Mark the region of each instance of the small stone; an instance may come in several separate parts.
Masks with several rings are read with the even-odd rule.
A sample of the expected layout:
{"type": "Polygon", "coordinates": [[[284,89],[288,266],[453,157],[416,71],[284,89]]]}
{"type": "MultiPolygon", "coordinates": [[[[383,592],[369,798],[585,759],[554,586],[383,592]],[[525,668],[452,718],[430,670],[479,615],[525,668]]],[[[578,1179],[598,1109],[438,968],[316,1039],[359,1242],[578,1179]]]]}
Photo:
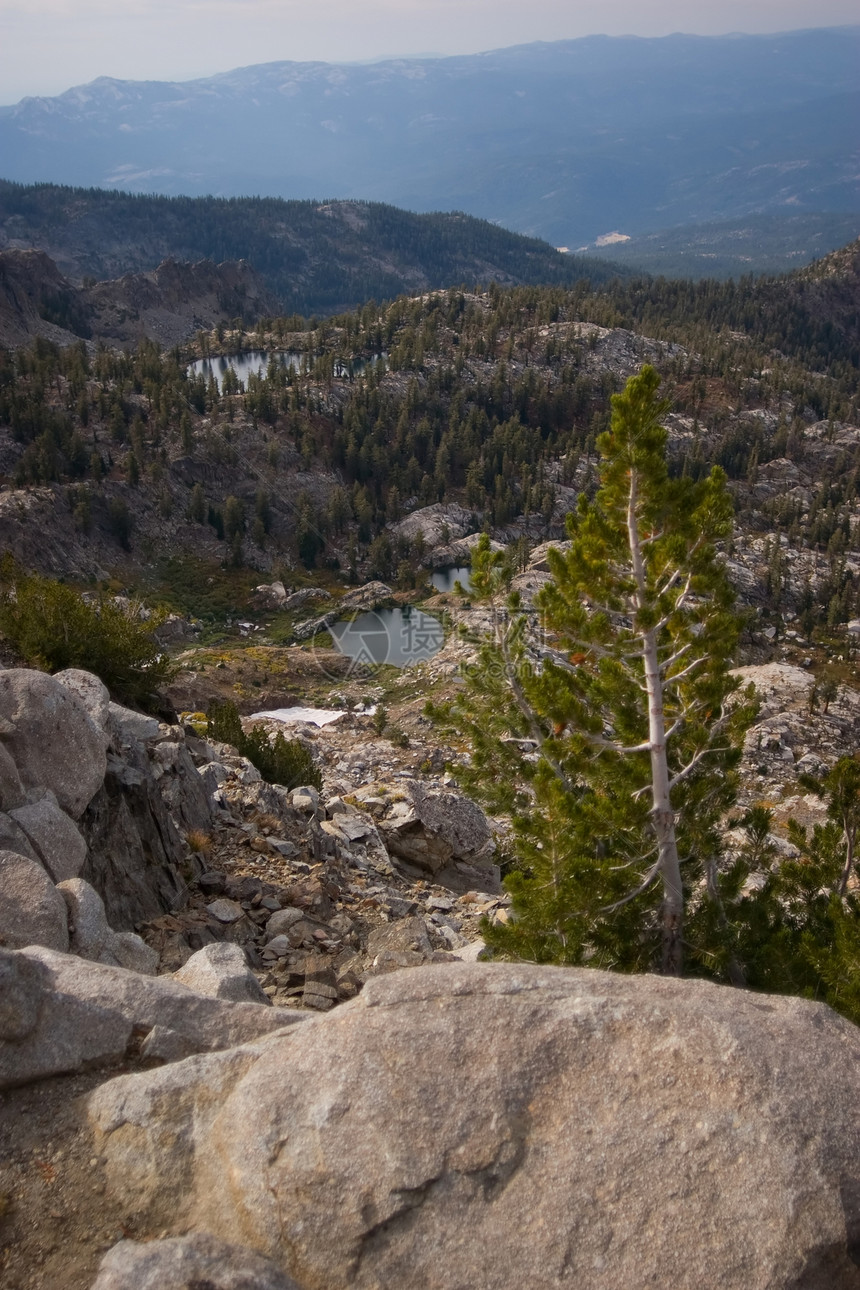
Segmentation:
{"type": "Polygon", "coordinates": [[[202,874],[197,881],[199,889],[205,894],[216,895],[222,895],[226,890],[227,879],[225,874],[215,871],[209,871],[202,874]]]}
{"type": "Polygon", "coordinates": [[[238,921],[244,916],[241,904],[223,897],[212,902],[206,906],[207,912],[219,922],[229,925],[238,921]]]}
{"type": "Polygon", "coordinates": [[[290,858],[299,854],[299,849],[295,844],[287,840],[274,838],[268,838],[268,847],[273,853],[278,854],[285,858],[290,858]]]}
{"type": "Polygon", "coordinates": [[[318,808],[319,802],[319,793],[313,786],[305,785],[297,788],[293,791],[292,798],[292,804],[294,808],[305,812],[310,811],[314,811],[318,808]]]}
{"type": "Polygon", "coordinates": [[[286,935],[278,935],[269,942],[263,952],[266,958],[273,956],[278,958],[285,957],[293,948],[289,939],[286,935]]]}
{"type": "Polygon", "coordinates": [[[273,913],[266,926],[266,934],[269,941],[287,932],[296,924],[301,921],[304,916],[301,910],[293,908],[279,909],[273,913]]]}

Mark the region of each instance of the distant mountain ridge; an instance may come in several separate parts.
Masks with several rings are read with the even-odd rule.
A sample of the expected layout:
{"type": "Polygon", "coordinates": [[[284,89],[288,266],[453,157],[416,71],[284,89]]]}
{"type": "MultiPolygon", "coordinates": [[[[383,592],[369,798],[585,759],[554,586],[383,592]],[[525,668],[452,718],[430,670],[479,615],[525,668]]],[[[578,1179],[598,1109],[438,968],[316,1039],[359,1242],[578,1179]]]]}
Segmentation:
{"type": "Polygon", "coordinates": [[[631,236],[692,222],[734,219],[761,212],[847,212],[860,210],[857,175],[860,26],[763,36],[634,38],[596,37],[503,49],[479,55],[355,65],[273,62],[187,83],[131,82],[103,78],[54,98],[32,98],[0,110],[0,173],[19,182],[45,181],[174,194],[263,195],[320,199],[328,195],[393,203],[418,211],[458,209],[573,248],[617,228],[631,236]]]}

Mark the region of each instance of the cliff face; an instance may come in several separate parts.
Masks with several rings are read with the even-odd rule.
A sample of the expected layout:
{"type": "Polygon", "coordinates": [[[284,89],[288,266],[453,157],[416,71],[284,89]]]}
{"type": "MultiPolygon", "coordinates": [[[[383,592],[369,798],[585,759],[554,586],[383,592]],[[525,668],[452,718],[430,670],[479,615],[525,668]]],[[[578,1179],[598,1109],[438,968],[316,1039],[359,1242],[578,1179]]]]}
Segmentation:
{"type": "Polygon", "coordinates": [[[149,337],[167,345],[178,343],[196,331],[236,317],[252,319],[278,311],[277,300],[246,261],[217,264],[206,260],[190,264],[167,259],[152,272],[125,275],[118,280],[99,283],[80,292],[93,316],[93,330],[104,340],[123,343],[149,337]]]}
{"type": "Polygon", "coordinates": [[[0,252],[0,347],[13,348],[22,345],[35,336],[42,336],[60,343],[67,343],[79,336],[89,334],[89,310],[82,300],[82,294],[62,275],[54,262],[43,252],[35,250],[11,250],[0,252]]]}
{"type": "Polygon", "coordinates": [[[149,337],[165,345],[174,345],[201,328],[208,328],[236,317],[251,318],[277,311],[277,302],[253,269],[244,261],[217,265],[210,261],[189,264],[166,260],[153,271],[126,275],[119,279],[78,286],[63,275],[50,257],[42,251],[14,249],[0,252],[0,348],[15,348],[38,336],[66,345],[82,338],[122,346],[149,337]]]}

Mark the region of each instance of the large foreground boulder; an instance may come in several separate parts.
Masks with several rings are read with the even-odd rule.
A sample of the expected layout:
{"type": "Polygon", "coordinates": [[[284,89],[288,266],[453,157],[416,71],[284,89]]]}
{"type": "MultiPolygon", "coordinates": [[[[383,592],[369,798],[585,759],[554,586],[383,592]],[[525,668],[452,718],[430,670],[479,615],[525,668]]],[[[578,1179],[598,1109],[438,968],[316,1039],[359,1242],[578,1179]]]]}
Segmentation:
{"type": "Polygon", "coordinates": [[[860,1031],[823,1006],[789,998],[754,996],[711,984],[530,966],[462,964],[401,972],[371,980],[358,999],[288,1035],[112,1081],[93,1093],[89,1104],[110,1184],[129,1206],[157,1223],[212,1233],[271,1256],[307,1290],[409,1286],[411,1290],[541,1290],[719,1286],[721,1290],[860,1288],[860,1031]]]}

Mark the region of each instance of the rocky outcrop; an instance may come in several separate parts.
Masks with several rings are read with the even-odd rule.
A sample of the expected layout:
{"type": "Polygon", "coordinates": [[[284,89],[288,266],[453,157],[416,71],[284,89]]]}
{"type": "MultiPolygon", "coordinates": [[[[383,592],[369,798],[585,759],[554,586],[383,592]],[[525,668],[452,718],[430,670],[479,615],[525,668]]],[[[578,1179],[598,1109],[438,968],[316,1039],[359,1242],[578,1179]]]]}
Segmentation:
{"type": "Polygon", "coordinates": [[[79,697],[45,673],[25,669],[8,669],[0,672],[0,740],[11,757],[25,789],[48,788],[54,793],[61,808],[74,819],[78,819],[103,782],[106,766],[105,748],[101,734],[79,697]]]}
{"type": "Polygon", "coordinates": [[[315,600],[325,601],[332,599],[330,591],[320,588],[303,588],[288,593],[283,581],[278,580],[269,584],[262,584],[255,587],[252,603],[256,608],[276,610],[280,612],[291,612],[303,607],[310,601],[315,600]]]}
{"type": "Polygon", "coordinates": [[[348,592],[322,617],[312,619],[297,625],[294,630],[296,640],[303,640],[311,638],[318,633],[326,631],[330,626],[346,614],[375,609],[391,599],[393,592],[391,587],[380,581],[374,580],[348,592]]]}
{"type": "Polygon", "coordinates": [[[247,261],[216,263],[205,260],[192,264],[166,259],[155,270],[81,287],[70,282],[43,251],[12,249],[0,251],[0,344],[7,348],[22,345],[35,336],[43,336],[59,344],[70,344],[82,337],[93,337],[116,344],[134,343],[148,336],[165,345],[179,344],[197,330],[245,313],[255,317],[277,311],[277,302],[247,261]]]}
{"type": "Polygon", "coordinates": [[[42,866],[35,861],[10,851],[0,851],[0,946],[16,949],[29,945],[42,945],[58,950],[67,950],[69,943],[66,907],[62,897],[42,866]]]}
{"type": "Polygon", "coordinates": [[[305,1287],[400,1286],[550,1290],[568,1281],[597,1290],[662,1284],[719,1285],[722,1289],[858,1286],[860,1098],[860,1032],[822,1006],[795,999],[751,996],[705,983],[525,966],[452,966],[396,973],[371,981],[356,1001],[303,1027],[296,1038],[272,1037],[249,1047],[115,1080],[90,1097],[90,1111],[111,1184],[130,1209],[248,1246],[275,1260],[305,1287]]]}
{"type": "Polygon", "coordinates": [[[390,526],[394,536],[414,542],[418,535],[427,549],[445,546],[474,532],[476,527],[474,514],[455,503],[447,504],[437,503],[412,512],[401,520],[390,526]]]}
{"type": "Polygon", "coordinates": [[[203,996],[179,983],[33,946],[18,952],[0,951],[0,980],[8,993],[0,1018],[7,1029],[0,1031],[0,1089],[53,1075],[114,1063],[126,1054],[133,1042],[151,1060],[172,1061],[196,1053],[229,1048],[302,1021],[300,1014],[254,1003],[239,1003],[203,996]]]}
{"type": "Polygon", "coordinates": [[[186,880],[203,869],[190,858],[180,831],[205,830],[212,822],[211,794],[198,772],[179,727],[162,727],[155,719],[113,704],[99,678],[75,668],[52,677],[37,671],[13,668],[0,671],[0,802],[5,809],[0,812],[0,944],[10,948],[40,945],[151,975],[159,958],[132,930],[137,924],[180,907],[187,897],[186,880]]]}
{"type": "Polygon", "coordinates": [[[89,848],[86,864],[80,874],[101,894],[111,927],[128,930],[143,921],[182,906],[187,896],[186,880],[203,870],[187,853],[181,835],[210,828],[213,819],[211,790],[204,782],[187,747],[182,728],[161,726],[154,718],[109,703],[102,720],[109,750],[104,781],[80,823],[89,848]]]}
{"type": "Polygon", "coordinates": [[[487,819],[480,807],[458,792],[413,780],[371,784],[358,789],[352,796],[354,801],[372,816],[381,836],[392,855],[418,869],[434,875],[444,871],[456,880],[457,865],[465,866],[465,877],[471,877],[469,870],[479,867],[491,867],[494,844],[487,819]]]}

